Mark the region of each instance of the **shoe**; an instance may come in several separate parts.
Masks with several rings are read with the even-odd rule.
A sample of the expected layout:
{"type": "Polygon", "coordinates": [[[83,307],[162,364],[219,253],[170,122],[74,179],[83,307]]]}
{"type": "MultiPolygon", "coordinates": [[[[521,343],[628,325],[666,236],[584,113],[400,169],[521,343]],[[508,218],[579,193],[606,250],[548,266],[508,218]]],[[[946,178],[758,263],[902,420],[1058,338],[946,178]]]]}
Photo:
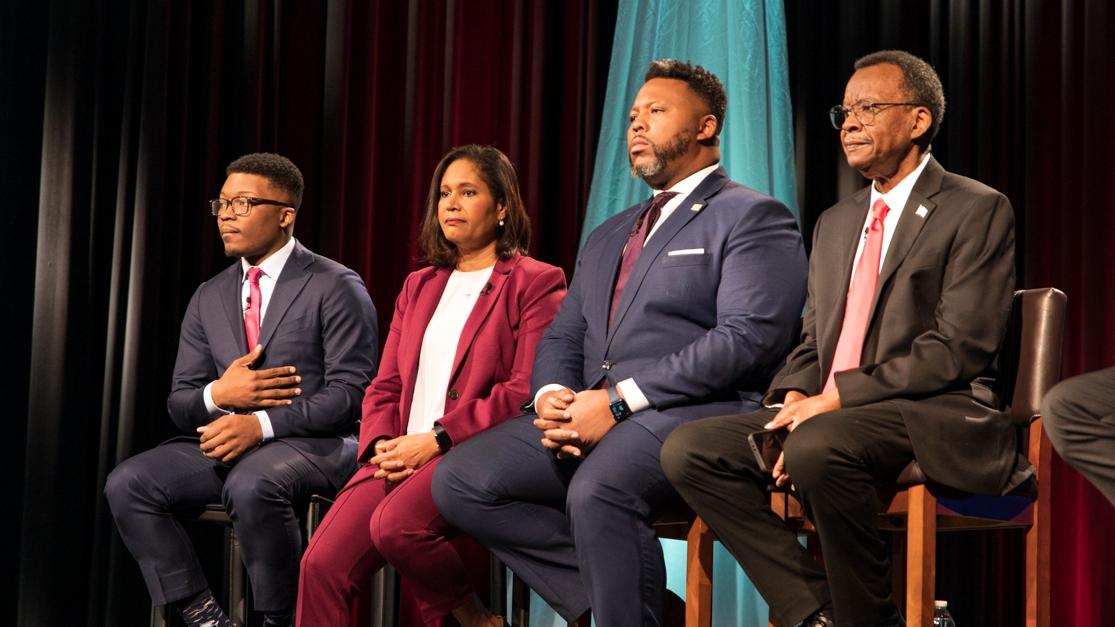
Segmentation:
{"type": "Polygon", "coordinates": [[[835,627],[836,624],[830,610],[824,609],[816,612],[808,617],[801,623],[801,627],[835,627]]]}

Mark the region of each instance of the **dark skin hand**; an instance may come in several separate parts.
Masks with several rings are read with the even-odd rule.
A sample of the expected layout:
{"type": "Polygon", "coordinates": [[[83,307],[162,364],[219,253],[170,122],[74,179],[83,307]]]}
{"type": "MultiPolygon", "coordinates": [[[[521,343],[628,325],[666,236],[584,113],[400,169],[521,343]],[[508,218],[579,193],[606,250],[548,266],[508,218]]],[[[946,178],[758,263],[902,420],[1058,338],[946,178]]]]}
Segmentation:
{"type": "Polygon", "coordinates": [[[233,361],[219,379],[212,384],[211,393],[213,401],[218,407],[244,409],[262,409],[290,405],[293,398],[301,394],[301,389],[294,386],[301,382],[301,377],[295,374],[296,370],[294,366],[284,366],[262,370],[253,370],[250,366],[259,359],[262,352],[262,345],[257,345],[252,351],[233,361]]]}
{"type": "MultiPolygon", "coordinates": [[[[784,398],[782,408],[771,421],[763,427],[768,430],[775,430],[785,427],[792,432],[796,427],[819,414],[840,409],[841,405],[838,391],[835,387],[831,390],[818,395],[808,397],[799,391],[793,390],[787,392],[784,398]]],[[[790,482],[790,477],[784,467],[784,454],[781,454],[772,472],[776,485],[780,487],[790,482]]]]}
{"type": "Polygon", "coordinates": [[[391,483],[400,482],[413,474],[421,466],[437,456],[440,452],[434,431],[405,435],[389,440],[381,440],[375,443],[375,455],[368,461],[372,464],[379,466],[373,478],[384,479],[391,483]]]}
{"type": "Polygon", "coordinates": [[[583,457],[617,424],[610,411],[607,390],[587,390],[574,394],[571,390],[563,389],[545,393],[539,398],[536,407],[539,416],[532,423],[543,433],[542,444],[560,458],[569,457],[583,457]]]}
{"type": "Polygon", "coordinates": [[[263,440],[263,433],[258,417],[253,414],[230,414],[221,417],[204,426],[198,427],[197,431],[200,435],[200,450],[208,457],[227,463],[242,455],[263,440]]]}

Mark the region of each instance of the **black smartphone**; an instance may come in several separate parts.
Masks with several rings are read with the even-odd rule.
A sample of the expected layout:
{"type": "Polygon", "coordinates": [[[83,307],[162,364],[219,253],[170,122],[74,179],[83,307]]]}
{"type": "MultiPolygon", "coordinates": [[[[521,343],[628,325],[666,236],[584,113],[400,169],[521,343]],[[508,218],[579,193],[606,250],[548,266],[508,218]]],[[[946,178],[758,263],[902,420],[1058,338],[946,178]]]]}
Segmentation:
{"type": "Polygon", "coordinates": [[[775,430],[766,430],[753,432],[747,435],[748,442],[761,471],[768,474],[772,474],[775,465],[783,449],[783,443],[789,432],[785,427],[775,430]]]}

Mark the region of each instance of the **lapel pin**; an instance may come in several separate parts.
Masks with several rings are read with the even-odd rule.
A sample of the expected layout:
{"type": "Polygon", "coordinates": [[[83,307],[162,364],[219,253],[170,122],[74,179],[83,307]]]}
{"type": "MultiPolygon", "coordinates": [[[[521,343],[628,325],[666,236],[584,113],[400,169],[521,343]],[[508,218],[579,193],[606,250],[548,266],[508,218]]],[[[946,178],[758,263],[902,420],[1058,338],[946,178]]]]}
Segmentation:
{"type": "Polygon", "coordinates": [[[924,219],[928,213],[928,209],[923,205],[919,205],[915,213],[919,217],[924,219]]]}
{"type": "Polygon", "coordinates": [[[704,207],[703,203],[693,203],[690,208],[690,211],[694,212],[698,212],[704,207]]]}

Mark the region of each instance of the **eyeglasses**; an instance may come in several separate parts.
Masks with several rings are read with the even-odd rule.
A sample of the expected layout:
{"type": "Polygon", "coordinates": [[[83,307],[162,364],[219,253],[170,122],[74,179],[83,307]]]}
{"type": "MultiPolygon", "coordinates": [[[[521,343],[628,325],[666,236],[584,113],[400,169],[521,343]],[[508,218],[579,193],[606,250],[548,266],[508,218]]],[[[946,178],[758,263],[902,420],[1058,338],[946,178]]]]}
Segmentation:
{"type": "Polygon", "coordinates": [[[839,105],[832,107],[829,111],[830,121],[835,129],[840,131],[849,114],[853,114],[862,125],[869,126],[873,124],[877,114],[884,109],[895,106],[922,106],[918,102],[904,102],[882,103],[861,102],[854,104],[850,107],[839,105]]]}
{"type": "Polygon", "coordinates": [[[231,206],[234,214],[238,216],[246,216],[250,214],[252,207],[259,205],[273,205],[285,207],[289,207],[290,203],[286,202],[245,196],[239,196],[229,199],[214,199],[209,201],[210,208],[212,215],[217,216],[225,209],[231,206]]]}

